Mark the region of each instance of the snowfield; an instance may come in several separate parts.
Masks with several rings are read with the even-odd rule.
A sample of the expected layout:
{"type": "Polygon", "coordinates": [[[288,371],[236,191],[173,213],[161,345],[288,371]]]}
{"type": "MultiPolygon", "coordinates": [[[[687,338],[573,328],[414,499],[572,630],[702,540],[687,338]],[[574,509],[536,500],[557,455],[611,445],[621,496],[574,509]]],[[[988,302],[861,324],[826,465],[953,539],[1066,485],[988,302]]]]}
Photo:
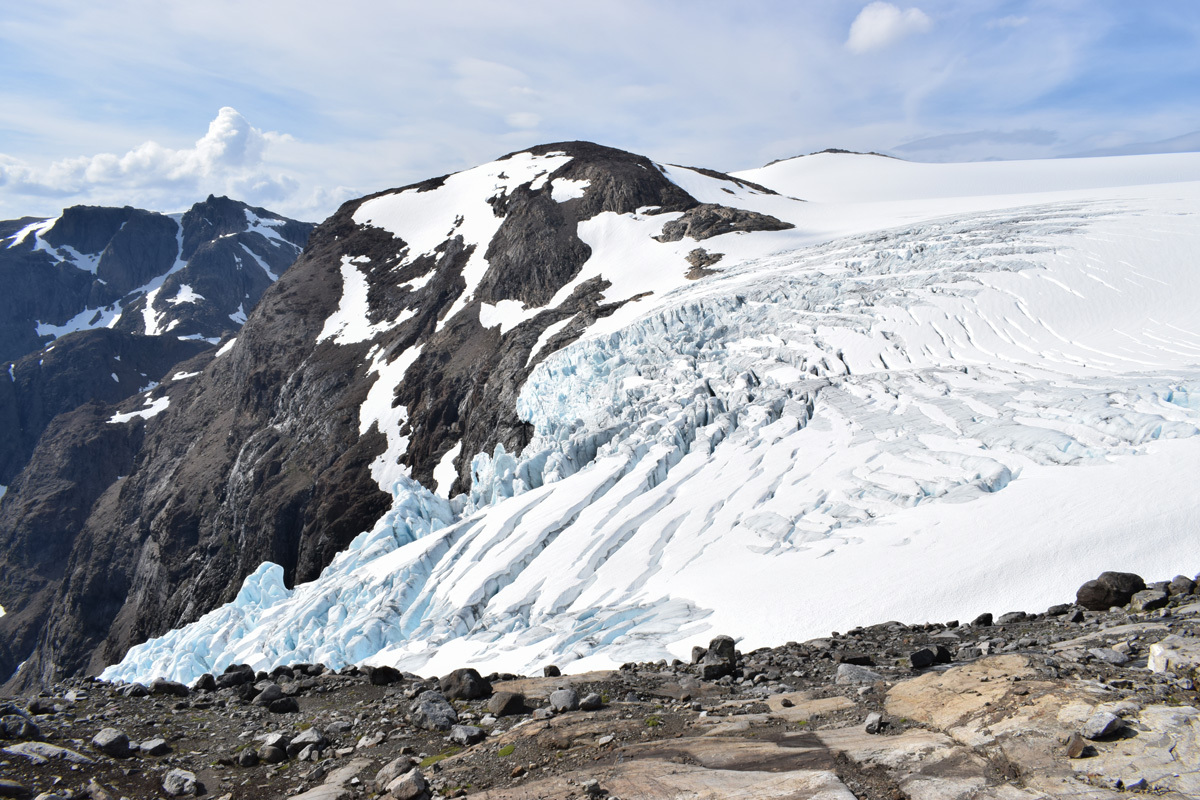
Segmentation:
{"type": "MultiPolygon", "coordinates": [[[[726,255],[718,275],[670,286],[540,363],[522,390],[519,411],[537,431],[525,452],[476,455],[471,495],[450,500],[393,473],[394,507],[311,583],[288,589],[277,565],[266,564],[246,580],[237,600],[178,630],[134,648],[102,677],[129,680],[161,676],[187,681],[231,663],[387,663],[424,674],[462,667],[529,673],[550,662],[576,672],[636,660],[682,657],[718,632],[740,637],[742,649],[801,640],[872,622],[969,619],[982,611],[1043,610],[1104,569],[1131,570],[1157,580],[1200,567],[1200,435],[1200,155],[927,166],[870,156],[828,154],[787,161],[741,175],[786,195],[744,194],[723,200],[792,221],[796,230],[717,236],[701,246],[726,255]]],[[[668,271],[695,242],[645,243],[664,219],[596,220],[584,236],[602,265],[637,252],[641,272],[668,271]]],[[[671,167],[666,173],[702,200],[703,175],[671,167]]],[[[373,405],[362,418],[398,426],[404,414],[373,405]]],[[[403,375],[403,362],[378,365],[379,387],[403,375]]],[[[439,226],[449,210],[428,209],[439,226]]]]}

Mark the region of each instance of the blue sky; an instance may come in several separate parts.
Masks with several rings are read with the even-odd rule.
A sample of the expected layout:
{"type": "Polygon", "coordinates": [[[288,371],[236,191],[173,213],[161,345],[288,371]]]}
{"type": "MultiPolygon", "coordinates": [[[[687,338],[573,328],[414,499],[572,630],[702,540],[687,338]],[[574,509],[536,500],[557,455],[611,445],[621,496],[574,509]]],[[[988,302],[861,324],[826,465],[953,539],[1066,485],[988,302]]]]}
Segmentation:
{"type": "Polygon", "coordinates": [[[107,0],[5,4],[0,19],[0,218],[53,214],[77,203],[130,204],[162,210],[180,210],[213,191],[308,219],[322,219],[344,199],[464,168],[536,143],[586,138],[672,162],[731,171],[829,147],[876,151],[927,161],[1017,158],[1200,148],[1200,4],[1191,0],[1107,0],[851,2],[842,0],[577,2],[448,0],[442,4],[348,0],[335,11],[328,2],[107,0]]]}

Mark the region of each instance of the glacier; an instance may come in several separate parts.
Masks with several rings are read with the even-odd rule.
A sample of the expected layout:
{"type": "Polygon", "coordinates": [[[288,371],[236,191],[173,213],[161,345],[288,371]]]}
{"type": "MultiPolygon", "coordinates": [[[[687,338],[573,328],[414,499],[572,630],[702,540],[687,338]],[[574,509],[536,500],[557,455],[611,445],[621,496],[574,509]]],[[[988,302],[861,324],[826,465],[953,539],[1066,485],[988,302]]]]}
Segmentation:
{"type": "MultiPolygon", "coordinates": [[[[829,158],[783,163],[744,175],[788,195],[830,193],[823,203],[762,196],[741,198],[797,225],[796,231],[717,236],[704,245],[729,254],[717,276],[670,284],[541,362],[522,388],[517,410],[536,432],[523,452],[476,454],[469,494],[447,499],[399,473],[387,473],[394,506],[312,582],[288,589],[277,565],[265,564],[246,580],[236,600],[175,631],[138,646],[102,674],[108,680],[191,679],[234,663],[385,664],[437,674],[460,666],[528,673],[550,662],[575,672],[635,660],[681,657],[717,632],[737,635],[743,649],[803,639],[886,618],[915,622],[1048,606],[1103,569],[1125,569],[1159,577],[1194,567],[1200,555],[1200,507],[1193,488],[1200,455],[1200,160],[1184,156],[1168,171],[1158,156],[1140,173],[1125,159],[1112,160],[1107,185],[1078,164],[1003,165],[956,165],[875,164],[864,157],[829,158]],[[889,169],[905,173],[873,195],[866,181],[853,197],[857,173],[887,177],[889,169]],[[1139,174],[1170,182],[1137,185],[1139,174]]],[[[597,222],[627,241],[588,240],[602,260],[620,244],[650,258],[678,251],[641,245],[664,221],[625,217],[597,222]]],[[[667,174],[702,200],[703,176],[673,168],[667,174]]],[[[402,378],[409,353],[393,365],[379,364],[378,387],[402,378]]],[[[381,425],[402,425],[402,409],[370,414],[381,425]]]]}

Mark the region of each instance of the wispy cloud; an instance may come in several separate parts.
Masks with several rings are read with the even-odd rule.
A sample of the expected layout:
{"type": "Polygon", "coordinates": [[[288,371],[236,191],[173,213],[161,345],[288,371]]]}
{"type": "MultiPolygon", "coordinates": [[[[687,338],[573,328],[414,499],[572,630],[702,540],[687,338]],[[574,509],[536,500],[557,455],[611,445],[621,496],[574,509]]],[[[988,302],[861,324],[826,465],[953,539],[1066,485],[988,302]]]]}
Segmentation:
{"type": "Polygon", "coordinates": [[[846,45],[851,52],[860,54],[873,50],[881,49],[899,40],[915,34],[928,32],[932,26],[932,21],[926,13],[915,7],[903,10],[888,2],[873,2],[862,9],[851,25],[846,45]]]}

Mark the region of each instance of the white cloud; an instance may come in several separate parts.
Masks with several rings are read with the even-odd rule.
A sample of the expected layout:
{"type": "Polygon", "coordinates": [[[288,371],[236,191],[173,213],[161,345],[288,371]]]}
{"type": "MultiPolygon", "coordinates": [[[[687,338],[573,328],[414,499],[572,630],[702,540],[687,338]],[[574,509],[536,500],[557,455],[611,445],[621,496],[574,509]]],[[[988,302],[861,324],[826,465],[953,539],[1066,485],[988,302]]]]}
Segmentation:
{"type": "Polygon", "coordinates": [[[159,210],[185,207],[209,193],[226,194],[252,202],[263,203],[289,196],[297,187],[296,181],[288,176],[268,173],[263,158],[271,143],[291,142],[291,136],[256,129],[239,113],[231,107],[221,108],[206,132],[190,149],[172,149],[150,140],[123,154],[106,153],[58,160],[42,170],[8,157],[0,157],[0,185],[18,194],[72,198],[74,202],[134,203],[159,210]]]}
{"type": "Polygon", "coordinates": [[[882,48],[910,35],[927,32],[932,27],[932,21],[923,11],[914,7],[903,11],[893,4],[886,2],[873,2],[862,9],[851,25],[848,38],[845,45],[851,52],[860,53],[882,48]]]}

